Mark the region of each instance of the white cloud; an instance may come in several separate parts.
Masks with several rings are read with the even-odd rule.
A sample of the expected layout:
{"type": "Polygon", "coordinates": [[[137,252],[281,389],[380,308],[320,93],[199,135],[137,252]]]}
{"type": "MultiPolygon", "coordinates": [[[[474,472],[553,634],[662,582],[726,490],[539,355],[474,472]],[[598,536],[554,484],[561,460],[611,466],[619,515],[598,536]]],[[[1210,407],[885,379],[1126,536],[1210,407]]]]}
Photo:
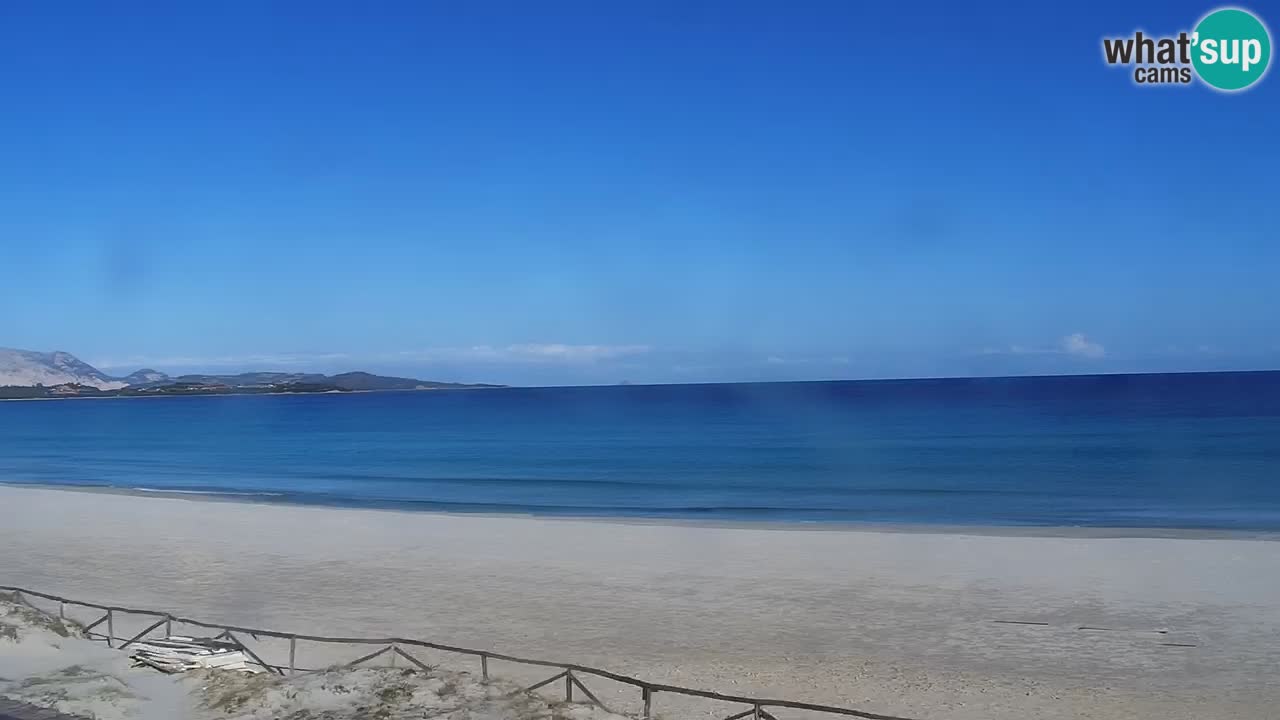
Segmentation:
{"type": "Polygon", "coordinates": [[[349,355],[342,353],[288,353],[286,354],[260,354],[209,356],[136,356],[95,360],[90,363],[96,367],[109,369],[134,368],[214,368],[260,366],[266,368],[285,366],[304,366],[318,362],[349,359],[349,355]]]}
{"type": "Polygon", "coordinates": [[[847,365],[851,362],[849,357],[845,356],[790,356],[772,355],[765,358],[765,363],[769,365],[847,365]]]}
{"type": "Polygon", "coordinates": [[[549,343],[533,343],[502,346],[481,345],[466,347],[450,347],[405,351],[380,359],[407,361],[438,362],[506,362],[529,363],[590,363],[644,354],[650,352],[652,348],[647,345],[608,345],[549,343]]]}
{"type": "Polygon", "coordinates": [[[1101,344],[1091,341],[1082,333],[1074,333],[1063,338],[1060,343],[1063,352],[1070,355],[1093,359],[1105,357],[1106,351],[1101,344]]]}
{"type": "Polygon", "coordinates": [[[480,345],[464,347],[445,347],[363,355],[340,353],[296,353],[211,356],[138,356],[98,360],[93,363],[97,367],[115,370],[148,367],[159,369],[190,369],[249,368],[266,370],[284,367],[301,371],[316,364],[340,361],[355,366],[367,364],[420,362],[564,364],[586,364],[643,354],[652,351],[648,345],[605,345],[550,343],[535,343],[500,346],[480,345]]]}
{"type": "Polygon", "coordinates": [[[533,358],[572,361],[592,361],[617,358],[647,353],[651,348],[645,345],[577,345],[555,344],[525,344],[507,346],[506,352],[515,356],[533,358]]]}
{"type": "Polygon", "coordinates": [[[1016,344],[1003,348],[984,348],[980,354],[987,355],[1067,355],[1090,359],[1099,359],[1105,357],[1106,351],[1102,344],[1089,340],[1085,334],[1078,332],[1062,337],[1055,346],[1031,346],[1016,344]]]}
{"type": "Polygon", "coordinates": [[[1058,354],[1062,351],[1053,347],[1035,347],[1017,344],[1004,347],[988,347],[983,349],[980,354],[985,355],[1033,355],[1058,354]]]}

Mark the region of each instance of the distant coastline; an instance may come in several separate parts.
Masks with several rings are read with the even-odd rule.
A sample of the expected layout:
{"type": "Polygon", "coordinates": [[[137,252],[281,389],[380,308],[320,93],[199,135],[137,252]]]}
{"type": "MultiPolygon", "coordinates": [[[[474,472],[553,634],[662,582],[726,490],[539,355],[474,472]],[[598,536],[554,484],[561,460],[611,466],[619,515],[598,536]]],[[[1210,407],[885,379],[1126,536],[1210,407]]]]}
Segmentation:
{"type": "Polygon", "coordinates": [[[495,388],[502,385],[457,383],[425,380],[408,377],[384,376],[362,371],[353,371],[330,375],[314,372],[251,371],[228,374],[197,373],[174,376],[149,368],[143,368],[124,376],[112,376],[64,351],[43,352],[0,347],[0,399],[44,399],[275,394],[318,394],[363,391],[459,389],[495,388]]]}
{"type": "Polygon", "coordinates": [[[255,396],[341,395],[358,395],[374,393],[401,393],[486,390],[508,389],[513,386],[501,385],[479,384],[466,385],[408,388],[366,389],[356,390],[335,388],[323,390],[286,390],[256,391],[245,389],[238,389],[227,391],[162,392],[135,392],[105,391],[94,393],[37,395],[22,397],[5,396],[3,392],[14,388],[0,387],[0,402],[56,401],[73,400],[101,400],[155,398],[230,397],[255,396]]]}

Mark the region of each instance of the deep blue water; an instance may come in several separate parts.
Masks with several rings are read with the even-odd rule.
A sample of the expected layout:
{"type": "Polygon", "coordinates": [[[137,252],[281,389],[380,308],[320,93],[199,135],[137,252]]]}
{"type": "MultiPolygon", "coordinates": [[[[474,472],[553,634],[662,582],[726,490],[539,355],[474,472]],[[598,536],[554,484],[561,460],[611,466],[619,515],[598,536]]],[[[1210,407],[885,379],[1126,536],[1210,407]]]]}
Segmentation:
{"type": "Polygon", "coordinates": [[[858,521],[947,524],[1280,529],[1280,372],[1250,373],[525,389],[321,395],[0,402],[0,481],[250,494],[258,500],[457,511],[784,521],[858,521]]]}

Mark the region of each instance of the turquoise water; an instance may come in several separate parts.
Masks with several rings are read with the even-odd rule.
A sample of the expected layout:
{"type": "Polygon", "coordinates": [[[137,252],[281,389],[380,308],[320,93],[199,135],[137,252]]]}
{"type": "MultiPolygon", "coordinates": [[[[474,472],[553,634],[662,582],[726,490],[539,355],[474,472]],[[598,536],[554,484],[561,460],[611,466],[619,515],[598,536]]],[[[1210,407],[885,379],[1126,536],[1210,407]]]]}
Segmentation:
{"type": "Polygon", "coordinates": [[[264,501],[456,511],[732,520],[1249,529],[1280,530],[1280,372],[1167,375],[521,389],[320,395],[0,402],[0,477],[3,481],[241,495],[264,501]]]}

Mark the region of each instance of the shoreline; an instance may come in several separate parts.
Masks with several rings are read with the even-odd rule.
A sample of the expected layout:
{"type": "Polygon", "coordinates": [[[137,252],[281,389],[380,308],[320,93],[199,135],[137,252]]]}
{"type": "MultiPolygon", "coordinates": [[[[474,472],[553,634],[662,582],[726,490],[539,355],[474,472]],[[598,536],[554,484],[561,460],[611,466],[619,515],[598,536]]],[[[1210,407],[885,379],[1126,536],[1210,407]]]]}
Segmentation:
{"type": "Polygon", "coordinates": [[[211,503],[359,512],[388,513],[412,516],[535,520],[539,521],[649,527],[662,527],[828,533],[880,533],[1022,538],[1214,540],[1280,542],[1280,531],[1195,528],[1016,525],[981,525],[839,521],[725,520],[661,517],[555,514],[541,514],[533,512],[459,511],[329,503],[271,499],[272,493],[221,491],[204,491],[128,488],[104,485],[69,485],[6,481],[0,478],[0,487],[115,496],[180,500],[196,503],[211,503]]]}

